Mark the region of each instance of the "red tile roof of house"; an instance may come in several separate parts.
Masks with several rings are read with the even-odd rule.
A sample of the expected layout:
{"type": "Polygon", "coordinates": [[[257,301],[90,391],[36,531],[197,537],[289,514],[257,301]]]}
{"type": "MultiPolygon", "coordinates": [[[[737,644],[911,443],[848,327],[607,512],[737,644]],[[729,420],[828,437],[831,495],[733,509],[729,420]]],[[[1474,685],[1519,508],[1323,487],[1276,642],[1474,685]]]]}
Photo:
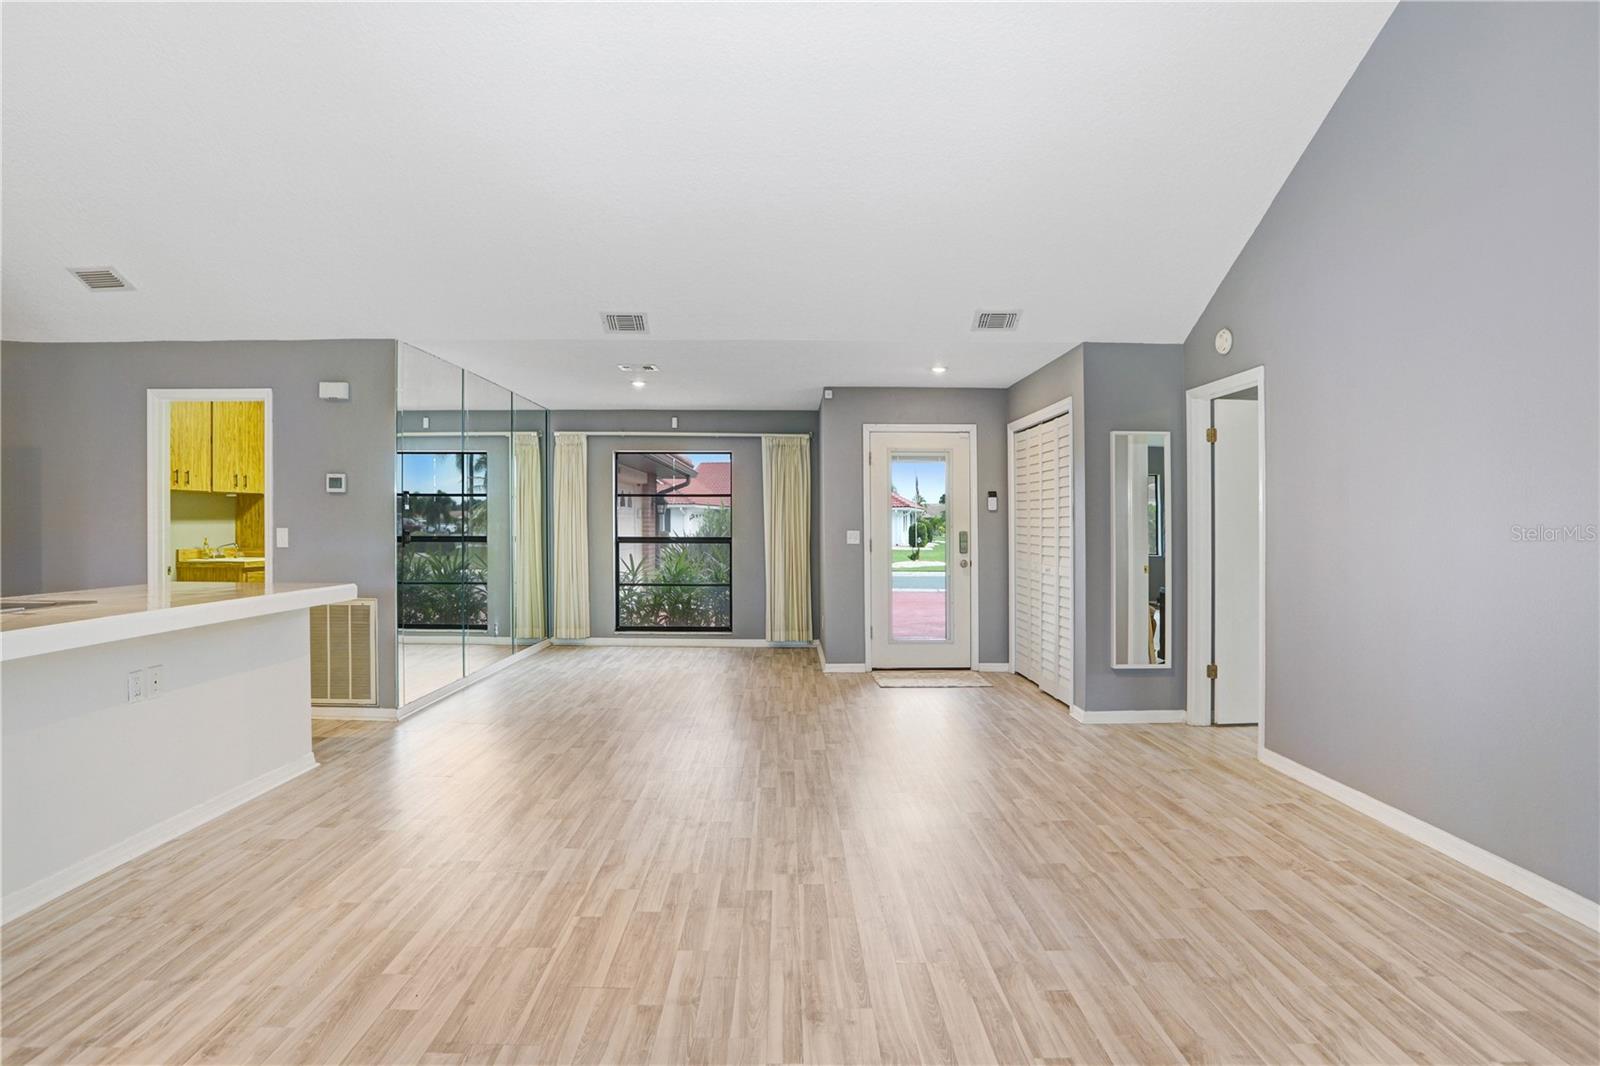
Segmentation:
{"type": "Polygon", "coordinates": [[[924,507],[898,493],[891,490],[890,497],[892,507],[898,509],[904,508],[920,511],[926,511],[924,507]]]}
{"type": "MultiPolygon", "coordinates": [[[[677,504],[688,505],[723,506],[729,503],[725,496],[731,493],[731,462],[705,462],[695,468],[693,478],[684,486],[682,494],[674,494],[661,501],[667,505],[677,504]],[[691,495],[687,490],[699,490],[691,495]]],[[[669,490],[683,483],[681,478],[662,478],[658,483],[658,491],[669,490]]]]}

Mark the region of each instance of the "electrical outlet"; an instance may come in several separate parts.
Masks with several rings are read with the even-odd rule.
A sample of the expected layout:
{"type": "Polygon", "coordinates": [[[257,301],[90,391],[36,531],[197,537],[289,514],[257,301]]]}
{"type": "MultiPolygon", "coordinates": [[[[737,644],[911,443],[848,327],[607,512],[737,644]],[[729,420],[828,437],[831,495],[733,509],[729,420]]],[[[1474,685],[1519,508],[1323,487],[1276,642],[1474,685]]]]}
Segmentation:
{"type": "Polygon", "coordinates": [[[163,666],[159,664],[145,668],[145,699],[158,699],[162,693],[163,683],[163,666]]]}
{"type": "Polygon", "coordinates": [[[142,670],[134,670],[127,673],[127,702],[133,702],[141,701],[144,697],[144,674],[142,670]]]}

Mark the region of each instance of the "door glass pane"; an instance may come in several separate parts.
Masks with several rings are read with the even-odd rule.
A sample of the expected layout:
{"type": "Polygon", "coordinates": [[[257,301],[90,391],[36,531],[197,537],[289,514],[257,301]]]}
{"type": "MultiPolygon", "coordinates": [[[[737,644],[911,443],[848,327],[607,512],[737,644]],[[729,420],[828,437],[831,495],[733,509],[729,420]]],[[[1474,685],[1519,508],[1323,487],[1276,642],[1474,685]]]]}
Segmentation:
{"type": "Polygon", "coordinates": [[[892,554],[890,602],[890,637],[896,641],[945,641],[950,639],[946,521],[946,482],[949,463],[945,455],[893,454],[890,458],[890,489],[888,498],[879,504],[888,509],[892,554]]]}

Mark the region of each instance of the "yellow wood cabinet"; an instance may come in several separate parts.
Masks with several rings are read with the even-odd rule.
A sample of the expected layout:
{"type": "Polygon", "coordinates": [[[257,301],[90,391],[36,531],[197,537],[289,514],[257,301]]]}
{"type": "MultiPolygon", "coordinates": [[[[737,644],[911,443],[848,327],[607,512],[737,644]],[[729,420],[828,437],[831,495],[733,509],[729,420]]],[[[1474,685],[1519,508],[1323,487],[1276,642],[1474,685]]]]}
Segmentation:
{"type": "Polygon", "coordinates": [[[211,491],[213,487],[212,403],[205,401],[174,401],[170,409],[170,458],[171,488],[194,491],[211,491]]]}
{"type": "Polygon", "coordinates": [[[215,401],[211,405],[212,463],[212,489],[218,492],[264,492],[265,478],[264,405],[259,401],[215,401]]]}

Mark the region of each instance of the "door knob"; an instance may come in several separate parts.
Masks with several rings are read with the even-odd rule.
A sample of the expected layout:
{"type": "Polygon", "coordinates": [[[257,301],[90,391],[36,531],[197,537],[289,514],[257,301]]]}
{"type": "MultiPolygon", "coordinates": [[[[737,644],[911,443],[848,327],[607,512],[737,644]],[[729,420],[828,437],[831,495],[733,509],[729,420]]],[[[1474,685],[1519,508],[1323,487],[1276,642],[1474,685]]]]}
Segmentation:
{"type": "Polygon", "coordinates": [[[968,568],[970,564],[968,559],[962,559],[960,562],[960,566],[963,568],[968,568]]]}

